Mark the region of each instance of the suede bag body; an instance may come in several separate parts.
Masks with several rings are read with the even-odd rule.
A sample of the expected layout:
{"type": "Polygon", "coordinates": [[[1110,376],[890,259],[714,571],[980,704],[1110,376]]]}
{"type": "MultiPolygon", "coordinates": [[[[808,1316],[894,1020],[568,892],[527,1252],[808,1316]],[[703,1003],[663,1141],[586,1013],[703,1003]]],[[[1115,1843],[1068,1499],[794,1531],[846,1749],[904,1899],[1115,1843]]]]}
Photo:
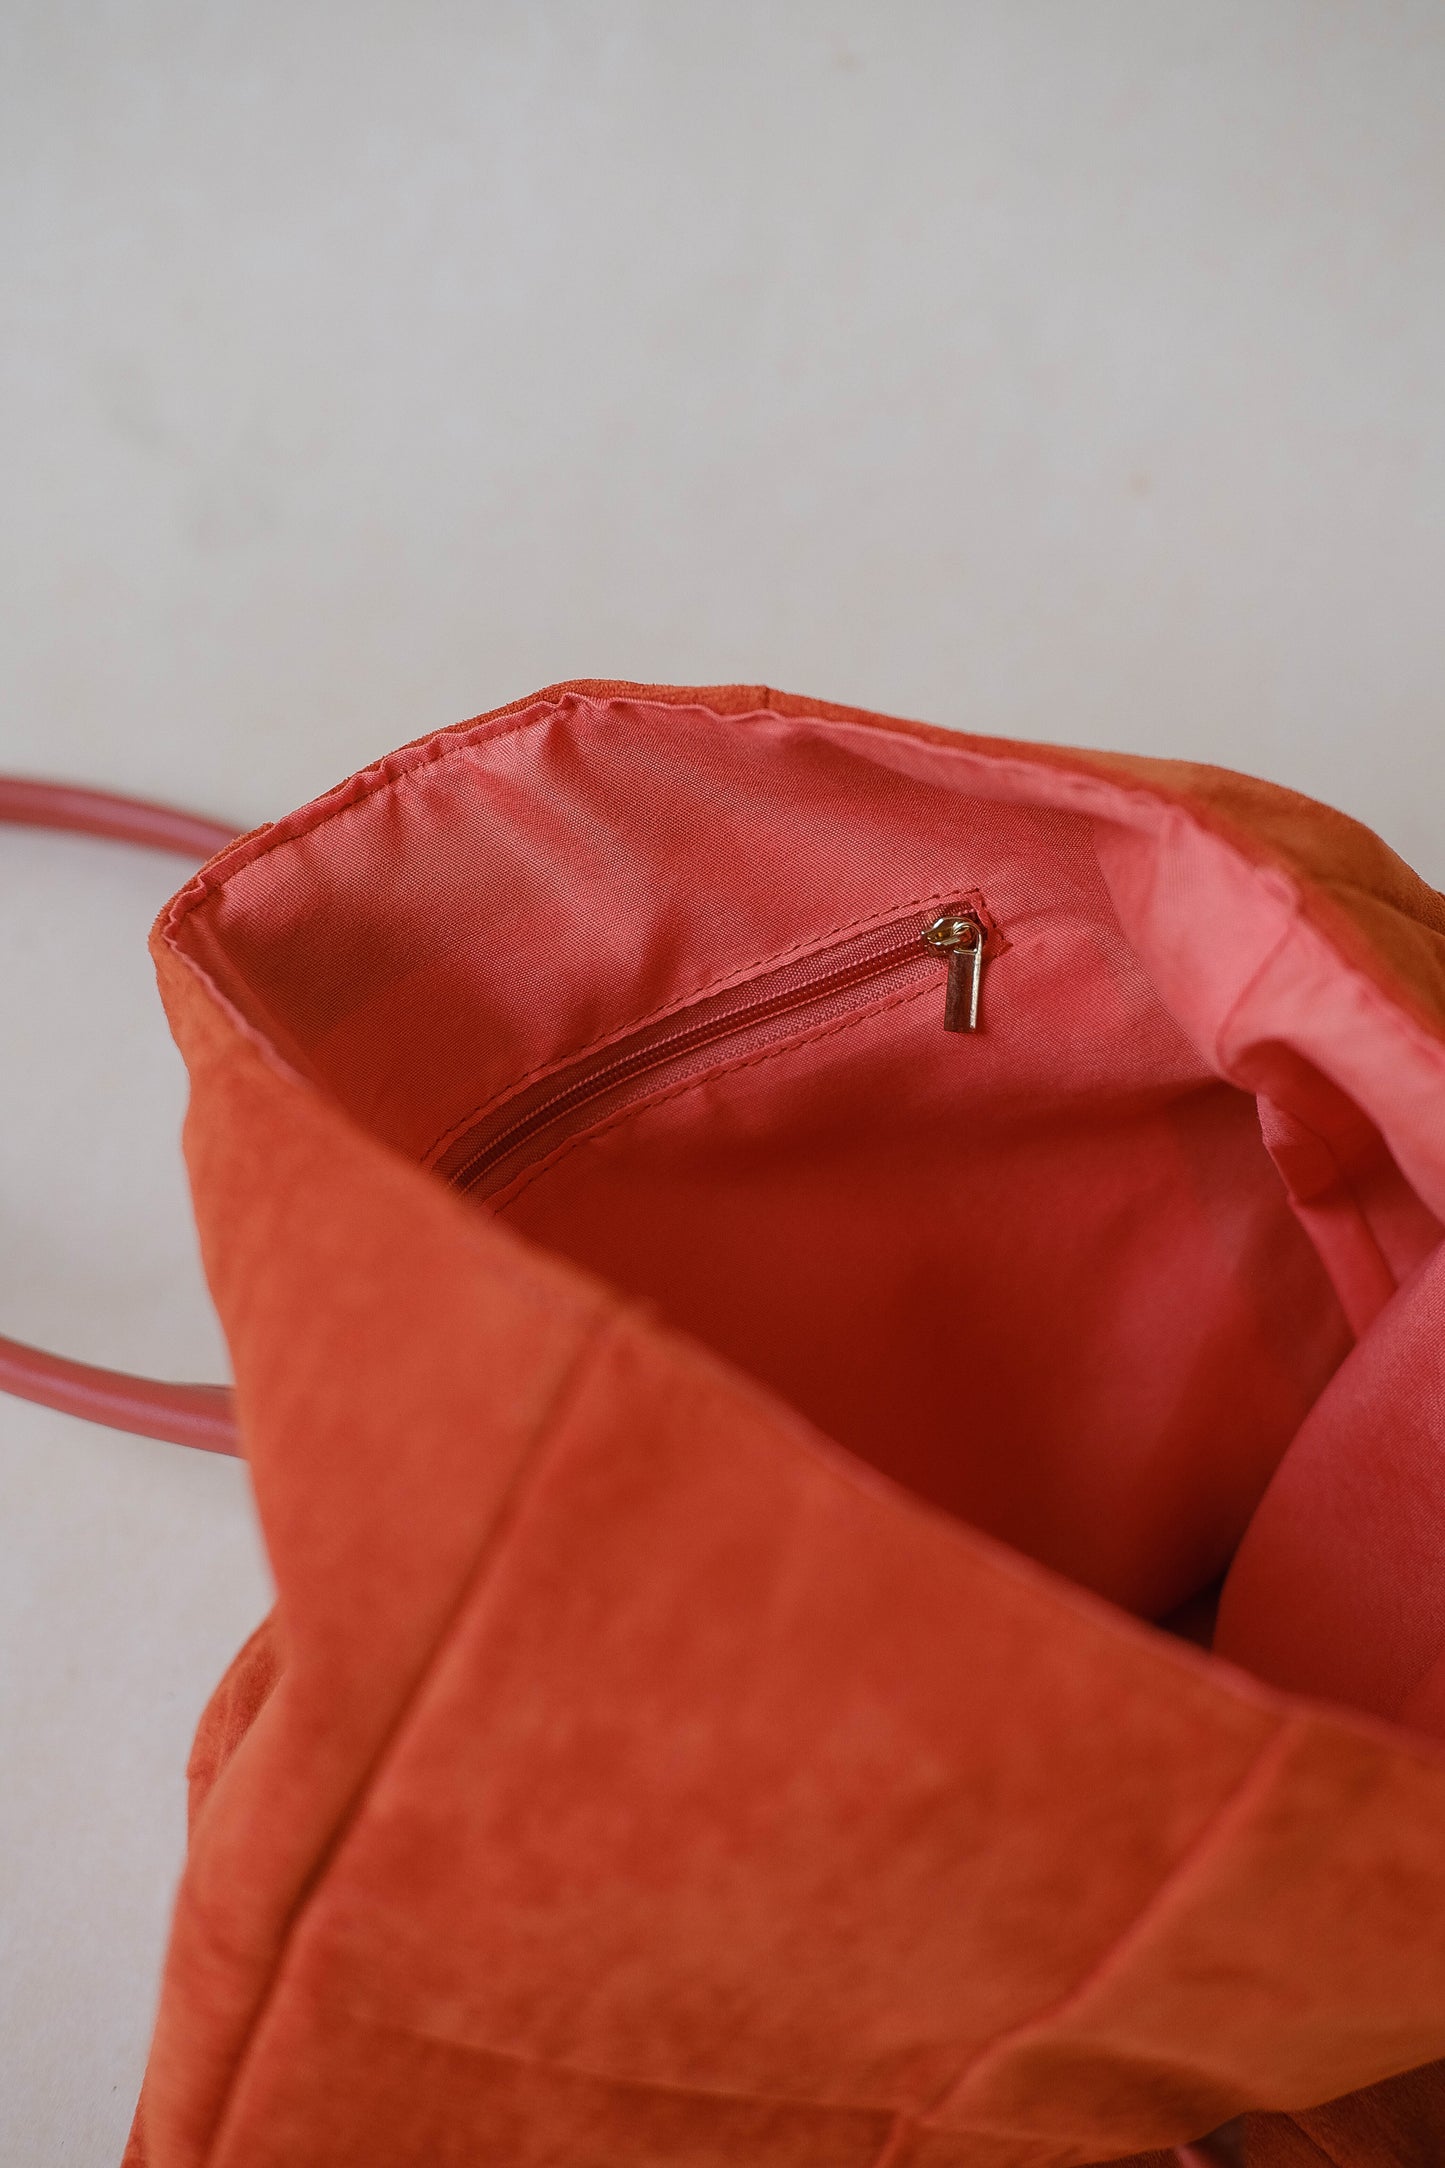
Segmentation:
{"type": "Polygon", "coordinates": [[[419,741],[215,857],[161,915],[152,950],[192,1087],[185,1151],[278,1600],[207,1708],[191,1762],[191,1838],[128,2168],[1059,2168],[1154,2157],[1238,2117],[1248,2168],[1371,2168],[1445,2160],[1445,906],[1366,830],[1283,790],[1206,768],[982,740],[765,691],[575,684],[419,741]],[[946,965],[921,934],[951,911],[980,929],[980,1028],[944,1030],[946,965]]]}

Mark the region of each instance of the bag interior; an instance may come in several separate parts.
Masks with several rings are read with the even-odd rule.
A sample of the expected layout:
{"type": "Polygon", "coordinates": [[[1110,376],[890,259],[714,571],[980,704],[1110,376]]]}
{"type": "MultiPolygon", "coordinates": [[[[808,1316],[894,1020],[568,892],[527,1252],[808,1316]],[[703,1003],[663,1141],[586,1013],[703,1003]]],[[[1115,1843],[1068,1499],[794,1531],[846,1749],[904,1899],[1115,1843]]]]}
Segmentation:
{"type": "Polygon", "coordinates": [[[637,1298],[789,1402],[832,1441],[923,1500],[1140,1618],[1190,1633],[1263,1677],[1445,1735],[1445,1595],[1438,1260],[1445,1152],[1437,1135],[1441,1048],[1399,1022],[1301,919],[1286,883],[1146,793],[1055,766],[828,718],[566,695],[396,757],[274,835],[179,924],[180,943],[285,1060],[398,1150],[446,1177],[476,1127],[607,1060],[635,1034],[818,961],[867,933],[974,898],[991,926],[977,1033],[944,1031],[945,963],[929,955],[760,1040],[723,1032],[683,1078],[664,1071],[552,1131],[474,1205],[637,1298]]]}

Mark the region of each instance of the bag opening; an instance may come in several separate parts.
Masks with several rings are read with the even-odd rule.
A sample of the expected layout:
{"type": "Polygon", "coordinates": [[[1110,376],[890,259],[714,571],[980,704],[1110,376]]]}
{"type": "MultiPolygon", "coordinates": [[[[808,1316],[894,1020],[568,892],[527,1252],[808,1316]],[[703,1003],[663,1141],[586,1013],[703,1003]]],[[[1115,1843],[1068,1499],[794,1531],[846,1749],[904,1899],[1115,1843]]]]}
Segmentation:
{"type": "Polygon", "coordinates": [[[1141,1618],[1187,1623],[1224,1579],[1219,1647],[1268,1678],[1437,1728],[1419,1696],[1445,1635],[1427,1551],[1445,1522],[1434,1444],[1395,1420],[1388,1481],[1371,1478],[1372,1564],[1361,1574],[1340,1479],[1403,1390],[1425,1391],[1435,1335],[1409,1320],[1431,1296],[1445,1191],[1441,1046],[1319,936],[1290,881],[1157,794],[1069,764],[831,717],[563,693],[414,750],[265,837],[173,921],[174,938],[277,1053],[365,1124],[524,1237],[607,1279],[777,1393],[871,1469],[1141,1618]],[[924,936],[951,913],[980,929],[952,962],[924,936]],[[980,1029],[944,1029],[951,980],[956,1009],[978,980],[980,1029]]]}

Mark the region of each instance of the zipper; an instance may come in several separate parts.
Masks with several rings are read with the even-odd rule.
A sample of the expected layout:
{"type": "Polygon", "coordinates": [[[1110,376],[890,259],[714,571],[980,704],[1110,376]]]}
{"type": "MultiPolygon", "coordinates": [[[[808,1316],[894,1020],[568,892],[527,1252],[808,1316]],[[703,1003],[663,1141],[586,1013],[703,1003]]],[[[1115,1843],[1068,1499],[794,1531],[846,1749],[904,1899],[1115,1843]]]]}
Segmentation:
{"type": "Polygon", "coordinates": [[[921,938],[927,947],[947,961],[948,970],[943,1027],[948,1032],[975,1032],[979,1027],[979,1008],[983,967],[987,946],[987,932],[977,915],[962,907],[954,907],[923,927],[921,938]]]}
{"type": "Polygon", "coordinates": [[[696,1001],[556,1071],[489,1110],[438,1157],[434,1171],[469,1194],[491,1194],[575,1133],[651,1094],[717,1067],[722,1045],[732,1061],[850,1013],[865,989],[873,1000],[941,961],[947,968],[942,1028],[953,1033],[977,1032],[990,925],[969,903],[958,903],[931,917],[914,909],[907,917],[870,928],[847,940],[696,1001]]]}

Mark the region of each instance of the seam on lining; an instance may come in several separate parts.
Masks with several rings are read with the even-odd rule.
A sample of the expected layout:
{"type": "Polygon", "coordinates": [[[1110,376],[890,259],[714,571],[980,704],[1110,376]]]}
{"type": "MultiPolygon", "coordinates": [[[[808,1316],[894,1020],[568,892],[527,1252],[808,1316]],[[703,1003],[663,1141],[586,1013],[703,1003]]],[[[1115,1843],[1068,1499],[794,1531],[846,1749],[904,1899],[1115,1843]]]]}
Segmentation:
{"type": "Polygon", "coordinates": [[[1226,1063],[1221,1044],[1241,1008],[1262,978],[1288,946],[1300,921],[1301,913],[1297,899],[1292,905],[1285,925],[1238,990],[1225,1013],[1217,1023],[1210,1049],[1210,1055],[1217,1072],[1231,1082],[1236,1082],[1226,1063]]]}
{"type": "MultiPolygon", "coordinates": [[[[327,822],[483,743],[497,742],[543,726],[569,711],[588,709],[598,716],[624,706],[665,708],[668,713],[702,715],[710,721],[747,726],[765,722],[811,726],[872,740],[882,734],[1023,776],[1049,764],[1022,760],[1015,749],[987,750],[967,734],[891,718],[867,717],[859,710],[844,718],[819,712],[791,715],[769,704],[765,687],[763,704],[744,710],[719,711],[700,699],[678,702],[657,700],[655,687],[637,687],[626,696],[613,692],[604,695],[563,688],[490,715],[461,721],[389,752],[304,807],[240,838],[227,848],[237,853],[237,863],[222,871],[202,868],[164,911],[167,932],[235,877],[286,844],[317,833],[327,822]]],[[[1134,783],[1089,768],[1056,767],[1071,794],[1093,803],[1095,811],[1117,796],[1156,808],[1174,801],[1134,783]]]]}
{"type": "MultiPolygon", "coordinates": [[[[745,710],[717,710],[700,698],[675,702],[657,700],[657,689],[641,686],[600,694],[563,686],[411,741],[380,758],[308,804],[235,840],[218,858],[235,860],[227,865],[206,864],[161,908],[151,933],[203,988],[240,1037],[252,1044],[277,1074],[308,1089],[319,1090],[316,1080],[297,1067],[243,1012],[203,963],[180,944],[181,925],[243,873],[283,846],[314,836],[332,820],[477,747],[543,727],[566,714],[586,709],[596,718],[625,705],[658,707],[744,728],[770,722],[845,731],[868,742],[884,734],[976,761],[982,768],[1026,772],[1029,765],[1007,755],[983,750],[936,726],[879,718],[864,720],[856,710],[851,721],[816,712],[791,716],[769,705],[769,688],[757,688],[764,704],[745,710]]],[[[1114,790],[1145,804],[1161,803],[1147,792],[1105,782],[1099,796],[1114,790]]]]}
{"type": "Polygon", "coordinates": [[[1133,1948],[1147,1939],[1157,1920],[1171,1909],[1180,1893],[1226,1835],[1244,1819],[1258,1795],[1264,1792],[1290,1747],[1308,1731],[1307,1721],[1297,1716],[1284,1716],[1256,1753],[1241,1777],[1134,1914],[1069,1989],[1043,2010],[1004,2030],[972,2057],[923,2113],[930,2120],[945,2112],[956,2094],[986,2073],[990,2065],[1005,2063],[1012,2049],[1035,2036],[1042,2039],[1058,2021],[1067,2017],[1133,1948]]]}
{"type": "MultiPolygon", "coordinates": [[[[555,1147],[553,1152],[492,1197],[482,1200],[497,1217],[508,1210],[533,1183],[551,1172],[576,1149],[594,1143],[632,1119],[725,1076],[753,1068],[856,1027],[922,996],[938,992],[936,979],[913,989],[889,996],[861,1010],[730,1062],[725,1062],[619,1110],[595,1126],[582,1131],[555,1147]]],[[[463,1189],[457,1193],[464,1198],[469,1194],[463,1189]]]]}
{"type": "Polygon", "coordinates": [[[615,1307],[603,1310],[588,1330],[520,1457],[487,1525],[454,1602],[344,1808],[332,1824],[305,1883],[291,1905],[279,1935],[275,1956],[231,2061],[229,2076],[205,2141],[202,2163],[212,2162],[226,2139],[228,2122],[248,2064],[283,1980],[293,1939],[332,1862],[366,1808],[372,1789],[385,1769],[416,1702],[506,1546],[522,1504],[555,1439],[585,1387],[597,1361],[629,1313],[615,1307]]]}
{"type": "Polygon", "coordinates": [[[266,825],[226,848],[236,854],[236,863],[216,869],[213,862],[202,868],[165,908],[163,922],[167,935],[212,897],[221,893],[229,882],[283,846],[312,836],[334,819],[407,782],[422,771],[457,757],[475,743],[510,737],[554,719],[576,697],[568,695],[548,703],[543,713],[532,713],[533,702],[511,718],[479,718],[457,724],[384,755],[305,806],[266,825]],[[245,850],[246,843],[255,841],[255,849],[245,850]]]}
{"type": "Polygon", "coordinates": [[[745,982],[752,976],[813,952],[841,935],[888,925],[892,920],[953,897],[958,891],[952,887],[939,887],[921,897],[883,907],[804,938],[781,949],[721,972],[624,1024],[522,1074],[452,1123],[417,1156],[423,1166],[458,1137],[467,1126],[503,1105],[526,1086],[630,1034],[662,1020],[714,992],[745,982]]]}
{"type": "MultiPolygon", "coordinates": [[[[1066,804],[1053,808],[1117,821],[1120,802],[1144,810],[1158,838],[1162,815],[1178,814],[1223,845],[1247,875],[1278,891],[1334,963],[1392,1019],[1414,1051],[1445,1073],[1445,1032],[1437,1032],[1383,987],[1313,921],[1299,877],[1269,856],[1251,857],[1234,823],[1214,817],[1210,808],[1182,802],[1178,795],[1091,767],[1028,760],[1017,746],[901,719],[823,713],[789,714],[768,704],[769,688],[758,688],[764,704],[750,709],[721,711],[700,700],[658,702],[655,688],[641,686],[604,694],[560,688],[489,716],[465,720],[394,750],[312,803],[304,822],[289,814],[230,845],[238,861],[226,871],[203,868],[163,909],[156,926],[169,948],[189,965],[231,1021],[262,1045],[286,1075],[297,1073],[245,1020],[202,965],[178,947],[179,925],[238,875],[284,845],[314,834],[331,819],[480,745],[542,727],[567,712],[586,709],[599,716],[624,705],[664,707],[671,714],[692,714],[744,728],[770,722],[817,728],[842,740],[899,740],[1025,784],[1041,772],[1053,775],[1066,804]]],[[[1308,893],[1330,896],[1318,881],[1308,880],[1308,893]]],[[[1414,998],[1401,981],[1405,1001],[1414,998]]]]}
{"type": "MultiPolygon", "coordinates": [[[[658,699],[660,687],[639,685],[601,691],[582,690],[580,681],[550,688],[484,716],[465,719],[396,748],[301,809],[312,817],[292,827],[296,814],[284,815],[237,839],[226,851],[237,853],[237,864],[217,875],[204,866],[164,908],[158,924],[172,937],[179,923],[235,876],[283,845],[314,833],[333,817],[478,745],[540,727],[569,710],[588,709],[599,715],[623,706],[654,707],[745,727],[763,722],[810,726],[848,738],[898,740],[1022,780],[1042,772],[1054,775],[1066,798],[1095,817],[1114,818],[1120,801],[1154,813],[1177,813],[1220,842],[1249,874],[1279,888],[1339,965],[1373,991],[1414,1036],[1439,1057],[1445,1053],[1445,1038],[1399,1005],[1313,921],[1306,906],[1306,892],[1332,900],[1332,892],[1312,876],[1301,878],[1266,852],[1256,859],[1242,846],[1240,826],[1205,803],[1195,804],[1179,792],[1091,765],[1087,749],[1048,746],[1043,750],[1068,756],[1062,761],[1029,759],[1021,744],[857,709],[830,713],[826,702],[805,703],[806,713],[792,713],[771,704],[778,695],[769,687],[739,688],[759,695],[760,704],[747,709],[717,709],[698,696],[685,701],[658,699]]],[[[1378,897],[1410,925],[1425,925],[1399,906],[1378,897]]],[[[686,688],[697,693],[733,688],[686,688]]]]}
{"type": "MultiPolygon", "coordinates": [[[[1281,1110],[1322,1148],[1335,1170],[1335,1181],[1332,1187],[1343,1194],[1352,1210],[1360,1231],[1379,1265],[1382,1274],[1395,1292],[1399,1291],[1402,1282],[1381,1247],[1379,1239],[1361,1200],[1354,1176],[1344,1164],[1333,1140],[1291,1108],[1285,1107],[1281,1110]]],[[[1285,1187],[1288,1201],[1303,1226],[1302,1214],[1314,1208],[1316,1203],[1315,1196],[1296,1201],[1289,1189],[1287,1178],[1276,1162],[1276,1169],[1285,1187]]],[[[1345,1300],[1317,1243],[1316,1251],[1326,1275],[1335,1291],[1337,1301],[1343,1312],[1345,1300]]],[[[1346,1322],[1356,1343],[1363,1338],[1368,1325],[1357,1330],[1346,1315],[1346,1322]]],[[[1388,1156],[1399,1171],[1383,1133],[1377,1129],[1376,1133],[1388,1156]]],[[[1335,1080],[1322,1071],[1328,1082],[1334,1084],[1335,1080]]],[[[1342,1093],[1351,1103],[1355,1104],[1349,1093],[1342,1093]]],[[[1343,1091],[1343,1087],[1336,1084],[1335,1088],[1343,1091]]],[[[1306,1235],[1311,1233],[1306,1225],[1306,1235]]]]}
{"type": "MultiPolygon", "coordinates": [[[[1215,1030],[1211,1051],[1216,1070],[1230,1082],[1235,1083],[1220,1046],[1247,1000],[1293,942],[1314,932],[1297,900],[1282,931],[1239,990],[1215,1030]]],[[[1386,1279],[1398,1290],[1400,1281],[1383,1252],[1371,1221],[1361,1202],[1353,1174],[1344,1164],[1333,1140],[1289,1107],[1282,1110],[1321,1145],[1336,1170],[1336,1185],[1348,1199],[1360,1229],[1375,1256],[1386,1279]]],[[[1319,1071],[1354,1106],[1354,1096],[1325,1071],[1319,1071]]],[[[1379,997],[1386,1016],[1398,1016],[1400,1012],[1379,997]]],[[[1372,996],[1378,991],[1361,975],[1361,983],[1372,996]]],[[[1372,1122],[1388,1154],[1391,1148],[1383,1133],[1372,1122]]],[[[1259,1094],[1247,1086],[1239,1086],[1258,1101],[1259,1094]]],[[[1350,1327],[1356,1341],[1363,1336],[1350,1327]]],[[[1337,1300],[1343,1300],[1336,1288],[1337,1300]]]]}

